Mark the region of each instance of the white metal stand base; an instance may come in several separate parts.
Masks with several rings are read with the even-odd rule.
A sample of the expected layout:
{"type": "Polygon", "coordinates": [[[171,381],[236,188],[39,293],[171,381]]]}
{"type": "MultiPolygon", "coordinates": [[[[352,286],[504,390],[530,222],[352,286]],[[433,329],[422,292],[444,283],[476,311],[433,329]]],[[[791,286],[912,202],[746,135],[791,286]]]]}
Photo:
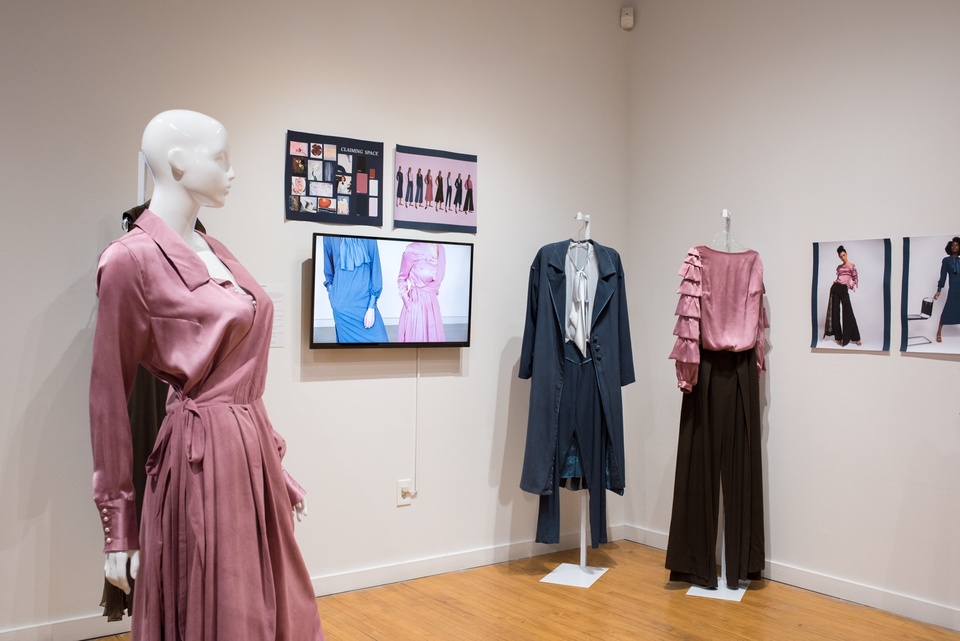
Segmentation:
{"type": "Polygon", "coordinates": [[[540,581],[542,582],[584,588],[590,588],[607,570],[607,568],[601,568],[584,566],[568,563],[563,563],[540,581]]]}
{"type": "Polygon", "coordinates": [[[563,563],[542,579],[541,582],[585,588],[589,588],[606,572],[608,568],[590,567],[586,565],[586,530],[587,508],[587,495],[585,490],[581,490],[581,519],[580,542],[580,565],[563,563]]]}
{"type": "Polygon", "coordinates": [[[726,568],[725,539],[723,533],[723,524],[724,516],[721,509],[719,517],[719,529],[720,547],[721,569],[718,578],[718,587],[714,589],[706,588],[699,586],[692,586],[687,590],[687,595],[736,602],[740,602],[749,585],[749,581],[740,581],[738,589],[731,589],[727,587],[726,580],[726,568]]]}
{"type": "Polygon", "coordinates": [[[687,595],[735,602],[741,601],[749,585],[749,581],[741,581],[739,589],[730,589],[721,575],[717,588],[711,589],[698,586],[691,586],[687,592],[687,595]]]}

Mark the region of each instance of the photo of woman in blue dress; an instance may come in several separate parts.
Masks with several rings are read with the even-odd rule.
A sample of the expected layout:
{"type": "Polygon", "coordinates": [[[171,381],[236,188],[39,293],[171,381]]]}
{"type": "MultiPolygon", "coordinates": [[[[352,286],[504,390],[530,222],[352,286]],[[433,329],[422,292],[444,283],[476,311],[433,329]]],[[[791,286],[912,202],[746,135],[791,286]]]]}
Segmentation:
{"type": "Polygon", "coordinates": [[[388,339],[383,319],[376,305],[382,291],[382,269],[376,240],[372,239],[341,237],[325,237],[323,241],[324,257],[324,283],[333,312],[337,343],[387,343],[388,339]]]}
{"type": "Polygon", "coordinates": [[[960,237],[955,236],[946,244],[945,251],[947,256],[942,259],[940,275],[934,300],[938,299],[945,284],[949,281],[947,296],[941,315],[936,336],[936,342],[942,343],[942,330],[944,325],[960,325],[960,237]]]}

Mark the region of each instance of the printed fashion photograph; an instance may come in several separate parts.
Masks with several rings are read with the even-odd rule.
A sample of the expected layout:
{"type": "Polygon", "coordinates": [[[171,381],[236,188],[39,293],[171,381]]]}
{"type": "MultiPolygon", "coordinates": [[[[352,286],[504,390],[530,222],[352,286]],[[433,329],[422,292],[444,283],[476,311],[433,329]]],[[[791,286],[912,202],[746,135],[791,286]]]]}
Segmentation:
{"type": "Polygon", "coordinates": [[[901,352],[960,354],[960,234],[945,234],[939,236],[905,237],[903,241],[903,278],[901,298],[901,352]]]}
{"type": "Polygon", "coordinates": [[[890,239],[873,239],[813,243],[812,336],[811,348],[854,351],[890,351],[890,239]]]}

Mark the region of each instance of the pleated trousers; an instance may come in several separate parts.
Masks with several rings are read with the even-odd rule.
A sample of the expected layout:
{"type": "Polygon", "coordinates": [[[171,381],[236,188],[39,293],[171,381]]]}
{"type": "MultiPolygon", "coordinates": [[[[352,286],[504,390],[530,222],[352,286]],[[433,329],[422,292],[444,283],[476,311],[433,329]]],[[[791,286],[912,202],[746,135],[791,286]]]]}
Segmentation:
{"type": "Polygon", "coordinates": [[[698,384],[682,399],[673,505],[666,558],[671,581],[683,581],[706,587],[717,587],[717,541],[721,488],[723,497],[726,580],[728,587],[737,588],[740,580],[759,579],[765,563],[763,491],[758,371],[753,349],[742,352],[712,351],[702,348],[698,384]]]}

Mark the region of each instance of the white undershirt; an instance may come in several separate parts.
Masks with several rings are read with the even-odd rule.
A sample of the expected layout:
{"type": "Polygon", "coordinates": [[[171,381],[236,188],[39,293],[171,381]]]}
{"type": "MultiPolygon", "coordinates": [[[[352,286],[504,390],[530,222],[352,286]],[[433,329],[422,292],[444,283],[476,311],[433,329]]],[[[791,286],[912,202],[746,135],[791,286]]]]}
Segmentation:
{"type": "Polygon", "coordinates": [[[571,242],[567,252],[567,258],[565,262],[566,291],[565,314],[565,339],[575,343],[582,354],[586,355],[586,344],[589,339],[592,316],[592,308],[598,280],[597,258],[592,244],[571,242]]]}

